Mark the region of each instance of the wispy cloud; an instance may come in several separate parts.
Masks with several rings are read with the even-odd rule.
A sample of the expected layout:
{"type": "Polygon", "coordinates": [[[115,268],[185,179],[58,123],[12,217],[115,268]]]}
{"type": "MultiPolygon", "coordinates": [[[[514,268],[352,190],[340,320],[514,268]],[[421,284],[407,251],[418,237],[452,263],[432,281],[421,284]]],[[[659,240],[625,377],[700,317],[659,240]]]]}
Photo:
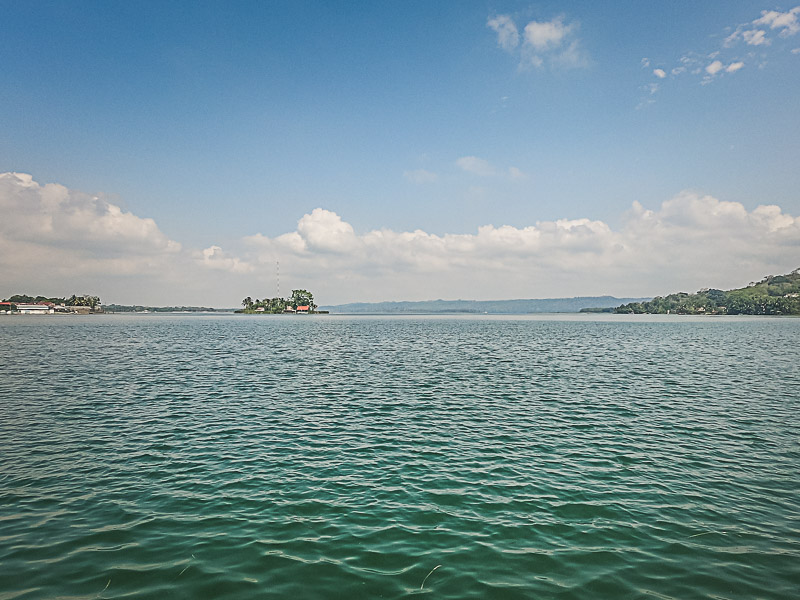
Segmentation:
{"type": "Polygon", "coordinates": [[[485,159],[474,156],[465,156],[458,158],[455,162],[456,166],[463,171],[481,177],[487,177],[506,176],[512,179],[523,179],[527,177],[525,173],[515,166],[511,166],[506,169],[498,168],[485,159]]]}
{"type": "Polygon", "coordinates": [[[579,26],[577,22],[566,22],[564,16],[559,16],[547,21],[531,21],[524,25],[521,37],[518,28],[510,15],[498,15],[487,19],[487,26],[497,33],[499,47],[518,58],[522,68],[530,66],[541,67],[548,65],[554,68],[571,68],[584,67],[589,64],[588,56],[581,46],[577,33],[579,26]]]}
{"type": "Polygon", "coordinates": [[[519,45],[519,32],[513,20],[508,15],[499,15],[488,20],[487,25],[497,33],[498,37],[498,45],[506,51],[512,51],[519,45]]]}
{"type": "Polygon", "coordinates": [[[527,178],[527,174],[522,171],[517,167],[511,166],[508,170],[509,176],[513,179],[523,179],[527,178]]]}
{"type": "Polygon", "coordinates": [[[464,156],[456,160],[455,163],[457,167],[466,172],[483,177],[487,177],[495,175],[497,171],[487,160],[474,156],[464,156]]]}
{"type": "MultiPolygon", "coordinates": [[[[773,52],[786,51],[785,44],[779,48],[774,43],[776,34],[778,39],[790,38],[800,32],[800,5],[785,12],[770,10],[761,11],[761,16],[750,21],[728,28],[722,42],[716,46],[701,52],[691,51],[683,54],[672,67],[659,67],[651,71],[652,75],[659,79],[675,78],[685,76],[696,76],[702,85],[707,85],[719,77],[736,73],[750,64],[763,67],[767,50],[773,52]]],[[[654,61],[650,58],[641,58],[642,68],[649,68],[654,61]]],[[[653,101],[645,98],[639,107],[653,101]]]]}
{"type": "Polygon", "coordinates": [[[410,181],[417,184],[423,184],[436,182],[439,176],[435,173],[424,169],[415,169],[417,170],[404,171],[403,176],[410,181]]]}

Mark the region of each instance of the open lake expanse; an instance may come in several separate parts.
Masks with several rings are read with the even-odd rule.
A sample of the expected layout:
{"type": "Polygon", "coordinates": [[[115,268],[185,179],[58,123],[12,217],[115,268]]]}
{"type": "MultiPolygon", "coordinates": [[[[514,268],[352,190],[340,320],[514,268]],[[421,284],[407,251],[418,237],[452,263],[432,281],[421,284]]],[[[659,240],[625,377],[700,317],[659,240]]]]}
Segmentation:
{"type": "Polygon", "coordinates": [[[431,317],[97,315],[84,317],[0,317],[0,571],[0,598],[320,598],[724,598],[792,598],[800,585],[800,318],[575,315],[431,317]]]}

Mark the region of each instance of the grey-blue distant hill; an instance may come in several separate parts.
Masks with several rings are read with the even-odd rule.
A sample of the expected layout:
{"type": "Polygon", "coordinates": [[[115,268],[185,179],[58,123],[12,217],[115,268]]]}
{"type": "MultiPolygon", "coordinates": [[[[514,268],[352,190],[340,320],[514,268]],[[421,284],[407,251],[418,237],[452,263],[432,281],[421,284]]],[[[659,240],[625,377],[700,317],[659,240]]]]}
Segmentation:
{"type": "Polygon", "coordinates": [[[571,313],[575,313],[587,308],[600,309],[610,309],[632,302],[640,302],[647,299],[618,298],[611,296],[602,296],[598,297],[585,297],[538,299],[495,300],[489,301],[463,300],[397,301],[370,303],[353,303],[318,307],[334,314],[427,314],[450,313],[485,314],[571,313]]]}

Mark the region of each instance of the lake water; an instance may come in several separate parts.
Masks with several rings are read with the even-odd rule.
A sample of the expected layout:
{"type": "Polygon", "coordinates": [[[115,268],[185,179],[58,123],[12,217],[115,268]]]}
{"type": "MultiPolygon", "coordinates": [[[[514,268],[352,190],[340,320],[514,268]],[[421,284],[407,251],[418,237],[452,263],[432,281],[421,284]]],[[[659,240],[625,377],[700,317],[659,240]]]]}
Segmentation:
{"type": "Polygon", "coordinates": [[[419,595],[434,599],[595,598],[792,598],[800,591],[800,319],[589,316],[453,317],[109,316],[0,318],[0,598],[402,598],[419,595]]]}

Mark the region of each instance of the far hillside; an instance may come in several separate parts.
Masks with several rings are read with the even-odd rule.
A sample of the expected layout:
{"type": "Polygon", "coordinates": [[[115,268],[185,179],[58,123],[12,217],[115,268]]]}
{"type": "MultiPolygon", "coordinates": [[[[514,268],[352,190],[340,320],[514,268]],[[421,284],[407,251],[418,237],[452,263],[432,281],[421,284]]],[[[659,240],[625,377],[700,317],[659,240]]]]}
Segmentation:
{"type": "Polygon", "coordinates": [[[645,298],[618,298],[610,296],[537,299],[492,300],[488,301],[466,300],[397,301],[369,303],[355,303],[320,307],[333,313],[344,314],[428,314],[451,313],[478,314],[520,314],[543,313],[563,313],[578,312],[588,307],[595,307],[599,310],[606,309],[611,310],[622,303],[646,300],[645,298]]]}
{"type": "Polygon", "coordinates": [[[697,314],[800,315],[800,267],[785,275],[770,275],[757,282],[752,282],[746,287],[725,291],[717,289],[702,289],[694,294],[681,292],[662,297],[657,297],[647,302],[633,302],[614,308],[614,313],[653,314],[697,314]]]}

